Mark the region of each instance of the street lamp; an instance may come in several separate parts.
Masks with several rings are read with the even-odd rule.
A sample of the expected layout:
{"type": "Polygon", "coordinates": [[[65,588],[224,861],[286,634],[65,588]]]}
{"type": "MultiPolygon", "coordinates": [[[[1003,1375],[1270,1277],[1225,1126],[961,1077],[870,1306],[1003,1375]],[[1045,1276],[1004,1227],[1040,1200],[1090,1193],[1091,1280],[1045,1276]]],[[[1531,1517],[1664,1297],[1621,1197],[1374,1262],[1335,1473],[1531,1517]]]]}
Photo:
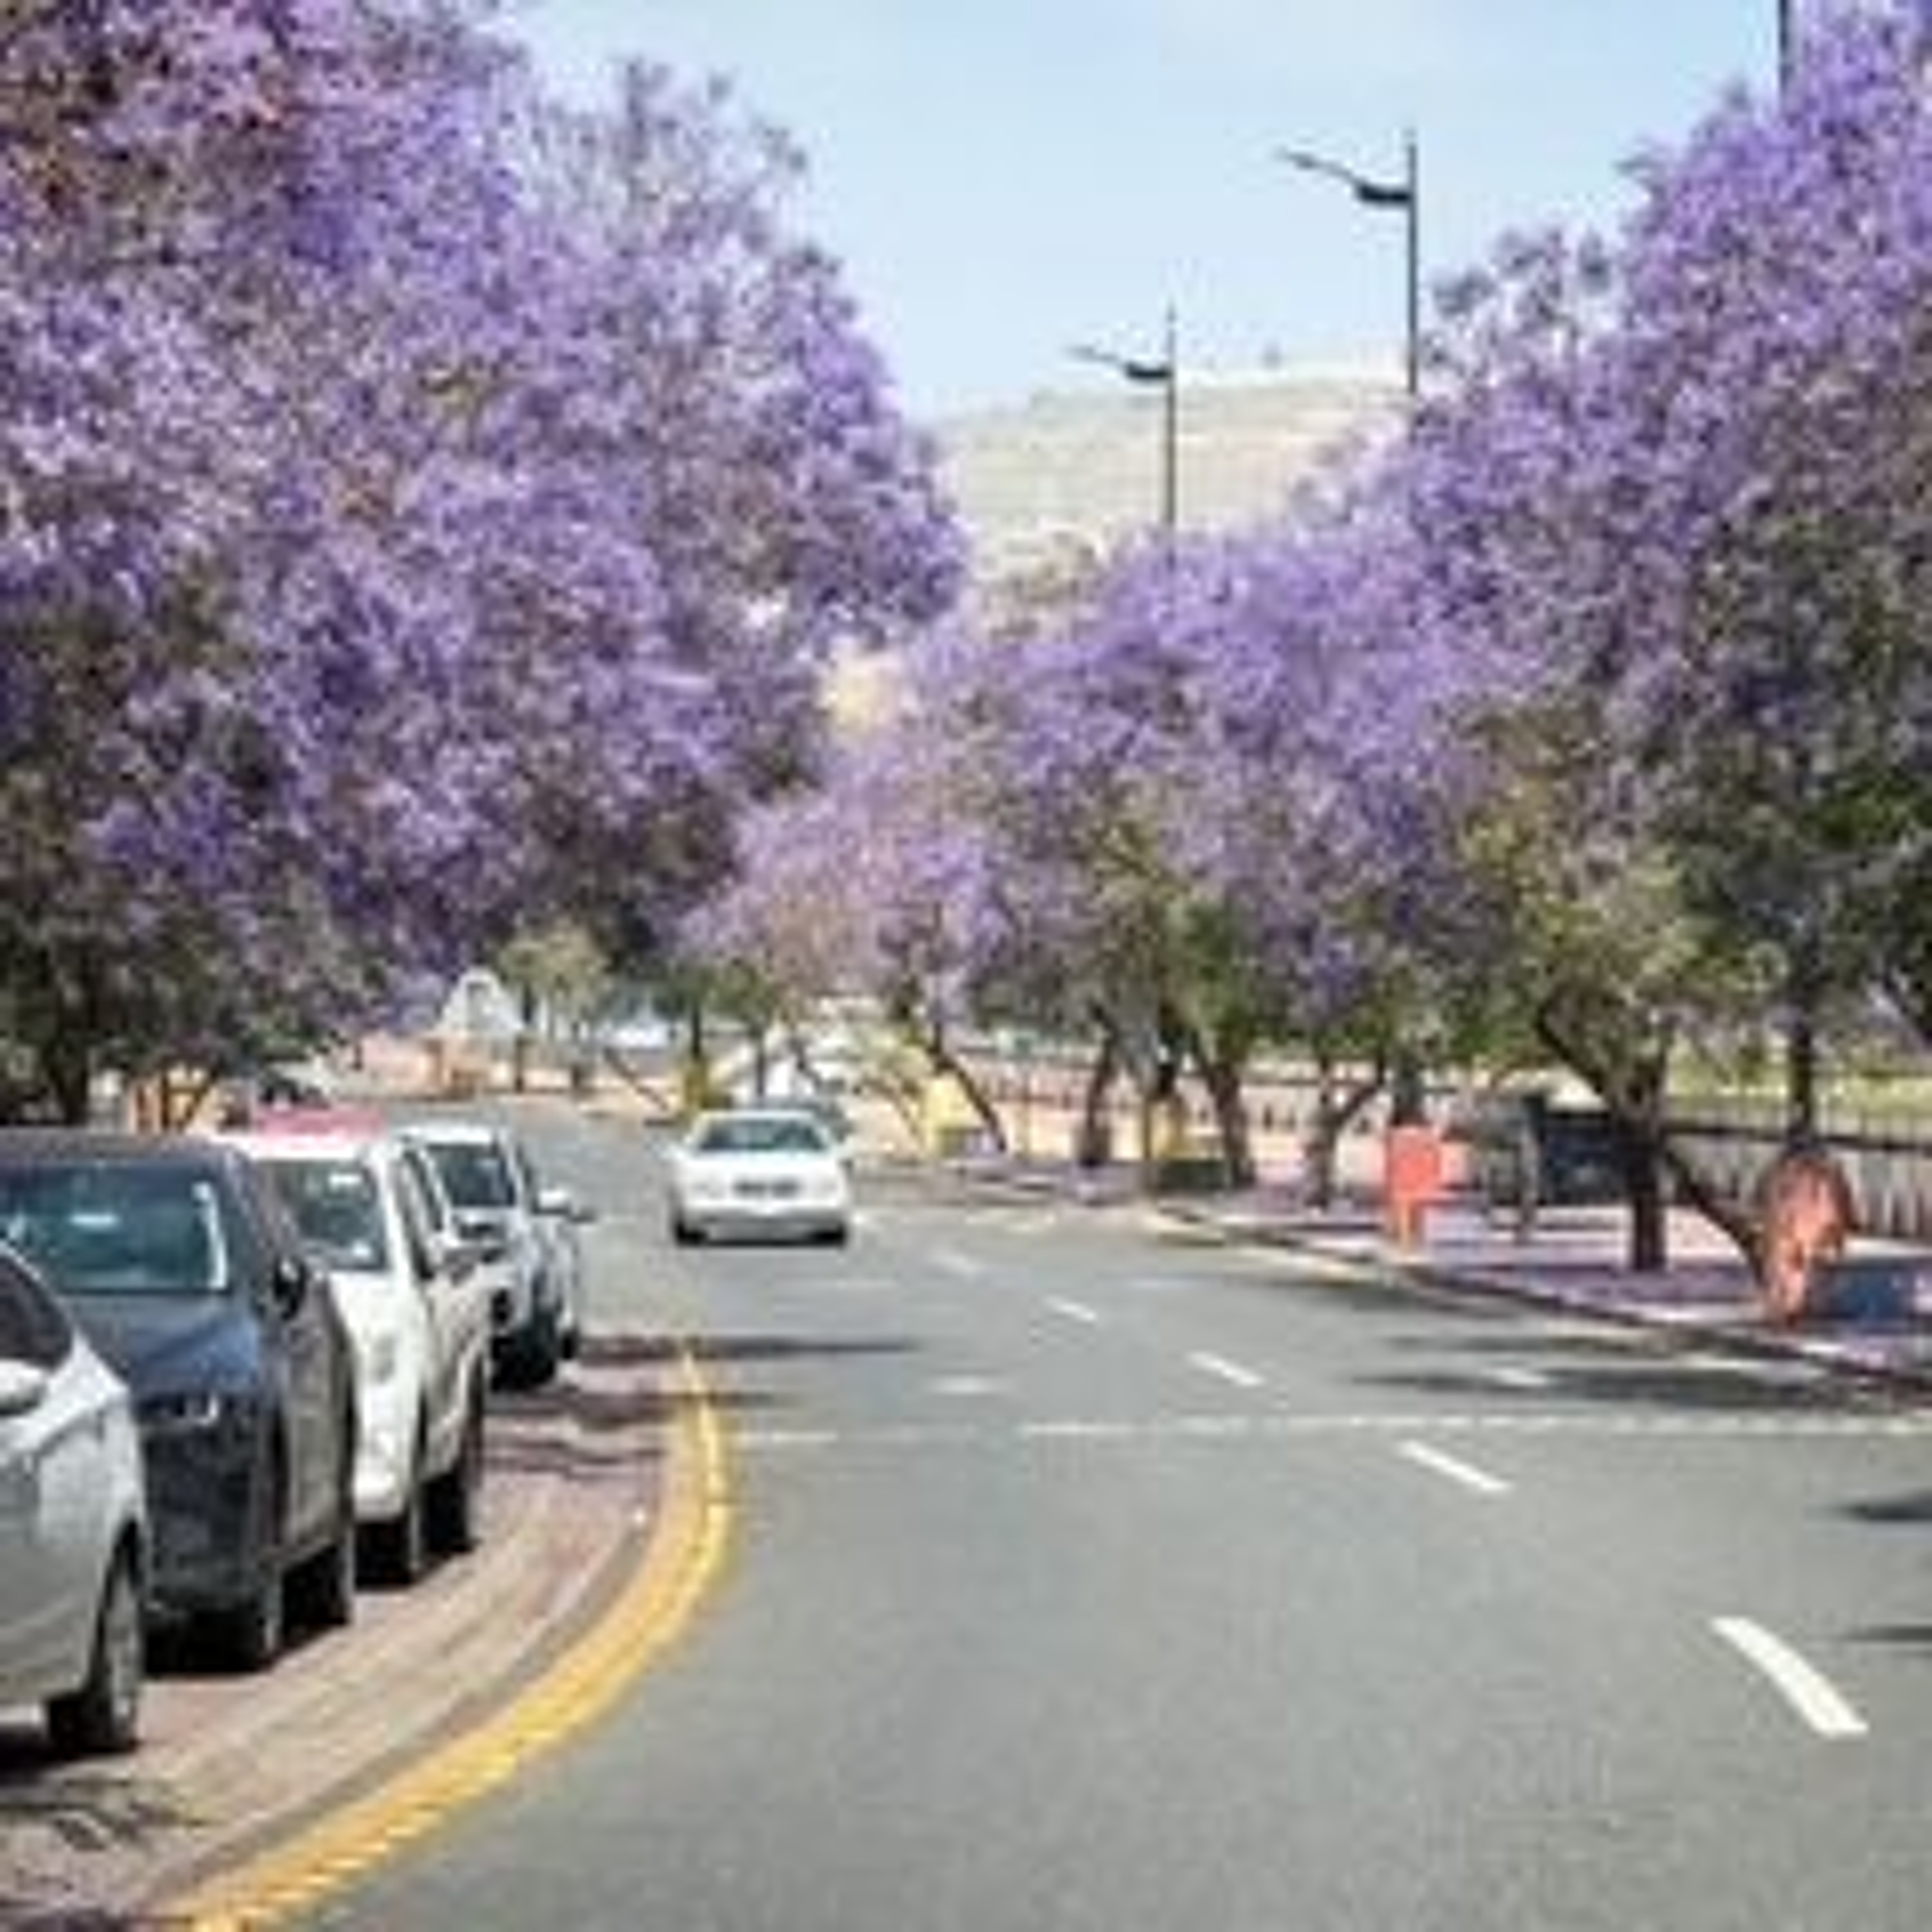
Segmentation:
{"type": "Polygon", "coordinates": [[[1175,314],[1170,307],[1165,315],[1163,352],[1158,359],[1127,356],[1090,344],[1075,344],[1069,352],[1077,358],[1114,368],[1131,384],[1160,386],[1163,393],[1160,512],[1161,526],[1171,546],[1177,531],[1178,520],[1178,399],[1179,369],[1175,314]]]}
{"type": "Polygon", "coordinates": [[[1369,177],[1324,156],[1302,149],[1277,148],[1275,158],[1290,166],[1337,181],[1346,186],[1360,204],[1374,209],[1400,209],[1406,215],[1406,248],[1405,372],[1406,394],[1412,410],[1419,394],[1420,332],[1420,188],[1418,142],[1412,128],[1404,134],[1402,175],[1399,181],[1369,177]]]}

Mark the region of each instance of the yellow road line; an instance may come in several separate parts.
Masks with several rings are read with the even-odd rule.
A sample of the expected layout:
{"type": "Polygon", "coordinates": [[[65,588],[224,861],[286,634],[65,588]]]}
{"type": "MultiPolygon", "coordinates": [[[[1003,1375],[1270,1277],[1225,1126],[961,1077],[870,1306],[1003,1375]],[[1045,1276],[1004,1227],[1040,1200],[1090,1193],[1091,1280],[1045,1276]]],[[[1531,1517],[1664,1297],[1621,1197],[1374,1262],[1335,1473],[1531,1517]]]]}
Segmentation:
{"type": "Polygon", "coordinates": [[[323,1898],[368,1873],[508,1780],[524,1766],[596,1719],[679,1637],[716,1581],[728,1548],[733,1509],[724,1436],[694,1355],[680,1352],[680,1420],[669,1445],[656,1523],[646,1562],[606,1615],[544,1676],[494,1718],[441,1747],[367,1796],[350,1802],[256,1858],[214,1879],[163,1912],[164,1922],[195,1932],[262,1932],[316,1906],[323,1898]]]}

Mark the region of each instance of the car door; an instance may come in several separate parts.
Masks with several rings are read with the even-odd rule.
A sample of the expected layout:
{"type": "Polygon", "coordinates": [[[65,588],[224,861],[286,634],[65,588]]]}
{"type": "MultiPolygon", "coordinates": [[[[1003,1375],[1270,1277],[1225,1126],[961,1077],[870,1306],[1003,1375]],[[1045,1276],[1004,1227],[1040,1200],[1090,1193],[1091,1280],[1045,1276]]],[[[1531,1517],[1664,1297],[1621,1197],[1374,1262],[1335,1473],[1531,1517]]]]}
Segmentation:
{"type": "Polygon", "coordinates": [[[11,1366],[17,1385],[23,1375],[45,1378],[37,1401],[16,1414],[0,1416],[0,1694],[34,1694],[74,1652],[78,1635],[90,1628],[95,1544],[89,1524],[111,1492],[104,1468],[105,1438],[98,1419],[76,1409],[75,1394],[92,1386],[85,1375],[64,1372],[74,1362],[74,1331],[58,1306],[11,1258],[0,1263],[0,1363],[11,1366]]]}
{"type": "Polygon", "coordinates": [[[292,1222],[265,1180],[247,1168],[246,1193],[259,1259],[249,1284],[262,1330],[264,1354],[271,1361],[284,1409],[290,1449],[288,1539],[305,1549],[325,1539],[339,1518],[352,1452],[340,1441],[346,1356],[326,1277],[308,1258],[292,1222]]]}
{"type": "Polygon", "coordinates": [[[422,1307],[427,1346],[423,1377],[434,1467],[443,1467],[454,1435],[462,1426],[462,1340],[457,1320],[460,1312],[446,1252],[439,1250],[434,1208],[424,1195],[422,1177],[415,1161],[406,1152],[398,1155],[390,1170],[394,1203],[400,1228],[407,1280],[422,1307]]]}

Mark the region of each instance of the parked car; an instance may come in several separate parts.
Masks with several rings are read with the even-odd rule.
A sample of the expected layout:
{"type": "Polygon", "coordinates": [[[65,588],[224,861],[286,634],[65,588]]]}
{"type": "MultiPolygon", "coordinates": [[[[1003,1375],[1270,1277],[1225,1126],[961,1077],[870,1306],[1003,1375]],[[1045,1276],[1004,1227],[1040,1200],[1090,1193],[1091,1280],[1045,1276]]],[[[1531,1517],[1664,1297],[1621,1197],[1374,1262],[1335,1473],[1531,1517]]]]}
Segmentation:
{"type": "Polygon", "coordinates": [[[34,1270],[16,1252],[0,1247],[0,1706],[40,1702],[52,1746],[63,1755],[122,1751],[136,1742],[144,1678],[143,1598],[148,1556],[148,1533],[140,1437],[128,1391],[34,1270]]]}
{"type": "Polygon", "coordinates": [[[673,1238],[680,1244],[724,1234],[847,1242],[852,1227],[852,1196],[848,1166],[842,1150],[820,1118],[796,1105],[782,1103],[706,1112],[699,1115],[669,1153],[669,1226],[673,1238]]]}
{"type": "Polygon", "coordinates": [[[490,1300],[494,1360],[505,1379],[524,1385],[540,1385],[554,1378],[561,1360],[576,1350],[581,1334],[584,1278],[574,1234],[579,1211],[566,1191],[544,1189],[522,1138],[511,1129],[470,1118],[412,1123],[404,1130],[406,1138],[430,1155],[464,1236],[476,1245],[490,1300]]]}
{"type": "Polygon", "coordinates": [[[380,1126],[316,1118],[232,1136],[268,1175],[313,1258],[326,1270],[355,1346],[359,1424],[354,1501],[365,1550],[391,1581],[412,1583],[422,1574],[432,1551],[458,1552],[473,1547],[478,1534],[490,1358],[490,1297],[472,1250],[456,1232],[434,1166],[424,1150],[380,1126]]]}
{"type": "Polygon", "coordinates": [[[152,1541],[148,1605],[156,1617],[208,1623],[239,1665],[263,1668],[278,1654],[290,1610],[324,1626],[348,1622],[353,1612],[357,1424],[352,1344],[331,1291],[262,1174],[238,1149],[209,1140],[51,1130],[0,1132],[0,1236],[32,1260],[134,1394],[144,1452],[152,1541]]]}

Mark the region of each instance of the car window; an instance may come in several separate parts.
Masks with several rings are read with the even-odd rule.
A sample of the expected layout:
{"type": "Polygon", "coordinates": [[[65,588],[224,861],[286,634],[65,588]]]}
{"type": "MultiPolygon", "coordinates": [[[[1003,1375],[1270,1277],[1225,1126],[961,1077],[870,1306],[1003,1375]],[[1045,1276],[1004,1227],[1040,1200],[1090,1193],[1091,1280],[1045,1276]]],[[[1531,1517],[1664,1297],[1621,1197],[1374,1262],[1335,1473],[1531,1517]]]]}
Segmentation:
{"type": "Polygon", "coordinates": [[[302,1245],[324,1265],[350,1270],[375,1271],[389,1266],[389,1244],[376,1175],[365,1162],[349,1160],[277,1158],[264,1163],[271,1185],[286,1208],[302,1245]]]}
{"type": "Polygon", "coordinates": [[[42,1288],[18,1260],[0,1250],[0,1358],[47,1370],[56,1368],[64,1360],[74,1345],[71,1325],[57,1301],[42,1288]]]}
{"type": "Polygon", "coordinates": [[[459,1211],[502,1210],[514,1207],[518,1198],[512,1172],[501,1151],[492,1144],[432,1141],[428,1146],[450,1201],[459,1211]]]}
{"type": "Polygon", "coordinates": [[[724,1117],[703,1124],[697,1130],[692,1144],[700,1153],[824,1153],[829,1149],[824,1131],[808,1117],[748,1116],[740,1118],[724,1117]]]}
{"type": "Polygon", "coordinates": [[[62,1293],[202,1295],[225,1292],[233,1275],[214,1186],[206,1177],[184,1166],[106,1162],[30,1164],[0,1172],[0,1237],[26,1257],[62,1293]]]}

